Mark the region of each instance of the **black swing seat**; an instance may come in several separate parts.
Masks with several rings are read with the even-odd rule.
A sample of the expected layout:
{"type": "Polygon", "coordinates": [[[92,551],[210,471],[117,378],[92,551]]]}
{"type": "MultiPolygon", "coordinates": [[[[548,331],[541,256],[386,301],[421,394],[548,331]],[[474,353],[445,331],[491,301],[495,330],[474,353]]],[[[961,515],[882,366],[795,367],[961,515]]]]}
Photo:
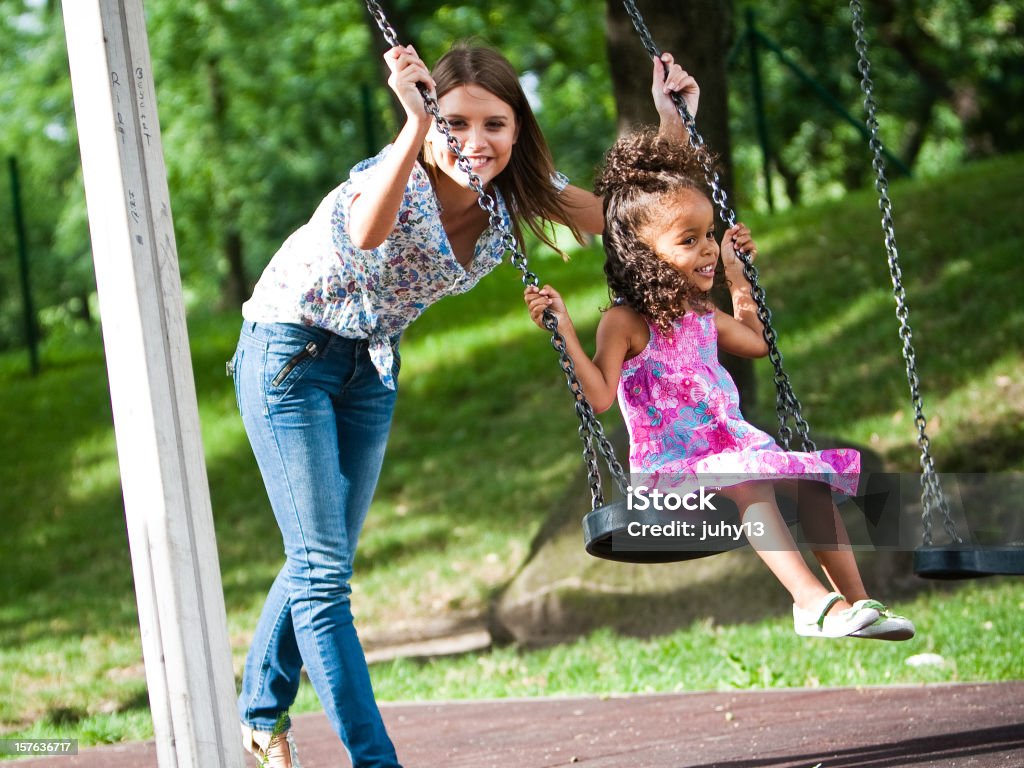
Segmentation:
{"type": "MultiPolygon", "coordinates": [[[[620,562],[646,564],[688,561],[741,548],[749,543],[743,531],[737,509],[732,502],[719,497],[714,500],[717,510],[675,511],[648,509],[629,509],[626,500],[619,500],[599,507],[586,514],[582,521],[586,552],[595,557],[620,562]]],[[[787,525],[794,525],[797,521],[796,505],[785,498],[779,498],[780,510],[787,525]]]]}
{"type": "Polygon", "coordinates": [[[953,580],[975,578],[997,575],[1024,576],[1024,546],[979,546],[967,544],[950,544],[942,546],[921,546],[914,551],[913,570],[918,577],[942,580],[953,580]]]}

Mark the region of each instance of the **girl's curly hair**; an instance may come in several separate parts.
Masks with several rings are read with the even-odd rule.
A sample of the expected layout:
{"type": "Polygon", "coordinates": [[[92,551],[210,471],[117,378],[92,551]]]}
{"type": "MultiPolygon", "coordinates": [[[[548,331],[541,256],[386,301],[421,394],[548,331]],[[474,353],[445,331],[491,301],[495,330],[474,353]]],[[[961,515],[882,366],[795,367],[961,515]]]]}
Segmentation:
{"type": "Polygon", "coordinates": [[[673,324],[686,305],[708,312],[712,307],[708,292],[700,290],[661,259],[641,236],[642,231],[663,214],[665,196],[689,188],[704,194],[704,170],[694,149],[689,144],[668,140],[649,129],[621,138],[609,151],[595,181],[595,193],[604,196],[604,247],[606,255],[605,270],[613,303],[625,303],[647,318],[664,334],[670,334],[673,324]]]}

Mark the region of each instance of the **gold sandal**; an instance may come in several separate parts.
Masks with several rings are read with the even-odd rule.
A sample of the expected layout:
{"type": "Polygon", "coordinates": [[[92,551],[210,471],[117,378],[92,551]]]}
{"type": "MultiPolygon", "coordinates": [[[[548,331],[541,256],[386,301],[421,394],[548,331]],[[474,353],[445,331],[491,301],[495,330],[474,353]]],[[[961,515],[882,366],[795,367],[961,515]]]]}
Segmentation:
{"type": "Polygon", "coordinates": [[[279,733],[258,731],[242,723],[241,728],[244,749],[257,759],[259,768],[300,768],[294,743],[289,731],[284,731],[279,733]]]}

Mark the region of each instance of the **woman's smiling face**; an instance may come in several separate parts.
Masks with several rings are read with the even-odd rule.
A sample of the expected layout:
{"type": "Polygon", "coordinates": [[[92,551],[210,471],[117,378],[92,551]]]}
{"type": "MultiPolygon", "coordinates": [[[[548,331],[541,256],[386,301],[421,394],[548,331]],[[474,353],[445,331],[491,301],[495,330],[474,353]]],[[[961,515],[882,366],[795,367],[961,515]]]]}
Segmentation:
{"type": "MultiPolygon", "coordinates": [[[[508,166],[518,135],[518,126],[513,107],[476,83],[456,86],[438,99],[439,111],[449,123],[452,135],[458,139],[462,153],[469,161],[485,187],[508,166]]],[[[449,150],[445,138],[435,126],[429,132],[427,140],[436,167],[463,187],[469,187],[467,175],[458,168],[456,155],[449,150]]]]}

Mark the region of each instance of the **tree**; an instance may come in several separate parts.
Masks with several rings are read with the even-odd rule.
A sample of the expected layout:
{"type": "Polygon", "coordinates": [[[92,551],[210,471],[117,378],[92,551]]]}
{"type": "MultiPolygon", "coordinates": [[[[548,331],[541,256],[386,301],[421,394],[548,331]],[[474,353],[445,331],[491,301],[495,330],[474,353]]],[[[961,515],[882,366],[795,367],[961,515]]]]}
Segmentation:
{"type": "Polygon", "coordinates": [[[1006,111],[1007,104],[1020,104],[1024,91],[1018,75],[1022,53],[1021,28],[1024,23],[1024,4],[1018,0],[966,0],[937,8],[907,0],[879,0],[875,20],[879,43],[897,54],[901,63],[917,82],[917,88],[926,100],[945,102],[963,126],[967,156],[978,157],[1017,150],[1024,146],[1024,123],[1018,110],[1006,111]]]}
{"type": "MultiPolygon", "coordinates": [[[[924,4],[915,0],[880,0],[863,4],[875,97],[881,109],[881,137],[887,148],[915,172],[935,173],[967,159],[1024,149],[1024,112],[1006,107],[1024,100],[1024,81],[1015,74],[1024,51],[1020,30],[1024,27],[1024,0],[938,0],[924,4]]],[[[783,190],[792,204],[865,186],[874,178],[863,136],[821,100],[813,88],[779,60],[783,55],[809,75],[859,123],[864,111],[848,5],[827,0],[778,0],[774,3],[749,4],[757,29],[771,40],[773,51],[762,47],[760,59],[771,151],[770,169],[785,179],[783,190]]],[[[751,110],[750,78],[740,74],[751,65],[746,44],[735,55],[736,75],[731,91],[733,139],[745,149],[736,160],[737,166],[759,174],[760,161],[751,110]]]]}
{"type": "MultiPolygon", "coordinates": [[[[80,316],[88,316],[88,298],[95,290],[85,228],[85,207],[79,172],[79,161],[61,16],[54,8],[32,3],[6,1],[0,18],[0,159],[3,179],[0,185],[0,216],[6,223],[11,221],[10,187],[5,157],[17,157],[29,249],[30,269],[36,305],[51,323],[75,323],[80,316]]],[[[21,298],[18,291],[13,225],[0,226],[0,349],[23,342],[21,298]]]]}
{"type": "Polygon", "coordinates": [[[377,81],[377,70],[366,54],[369,41],[361,3],[343,2],[314,7],[302,0],[237,3],[209,0],[183,4],[162,0],[152,0],[147,9],[167,163],[184,277],[207,303],[236,307],[250,294],[252,276],[258,275],[285,237],[306,220],[316,204],[364,153],[361,84],[377,81]]]}
{"type": "MultiPolygon", "coordinates": [[[[698,129],[721,160],[721,172],[728,173],[730,156],[728,109],[727,57],[733,40],[733,14],[731,2],[718,0],[696,0],[675,3],[662,0],[639,0],[636,5],[660,49],[671,52],[682,67],[696,78],[701,88],[698,129]]],[[[607,0],[607,51],[618,116],[618,133],[623,134],[639,125],[656,123],[657,119],[646,84],[650,82],[651,61],[642,44],[640,37],[620,0],[607,0]]]]}
{"type": "MultiPolygon", "coordinates": [[[[316,4],[303,0],[147,0],[146,12],[183,278],[194,304],[236,306],[278,246],[354,163],[385,143],[398,127],[380,57],[385,45],[360,0],[316,4]]],[[[475,37],[502,50],[535,87],[536,110],[560,169],[584,187],[619,127],[654,121],[647,89],[651,65],[617,0],[389,0],[385,4],[401,40],[415,41],[423,58],[431,64],[458,38],[475,37]]],[[[866,5],[885,145],[934,171],[968,156],[1024,148],[1024,112],[1006,108],[1021,101],[1024,84],[1014,68],[1020,61],[1024,0],[884,0],[866,5]]],[[[0,151],[19,157],[28,230],[43,331],[86,319],[94,287],[60,5],[54,0],[0,0],[0,151]]],[[[733,39],[733,2],[640,0],[639,5],[660,46],[673,52],[703,85],[698,128],[719,156],[729,198],[739,208],[759,202],[759,188],[743,179],[761,173],[744,56],[733,56],[733,77],[726,79],[727,54],[733,39]],[[732,143],[726,130],[731,113],[732,143]]],[[[871,169],[859,134],[818,102],[773,56],[764,55],[763,70],[774,170],[784,174],[791,201],[865,185],[871,169]]],[[[827,0],[780,0],[757,4],[759,26],[857,116],[860,97],[846,6],[827,0]]],[[[0,266],[0,348],[19,342],[21,334],[11,227],[0,227],[0,266]]],[[[10,210],[8,183],[0,184],[0,216],[10,210]]]]}

